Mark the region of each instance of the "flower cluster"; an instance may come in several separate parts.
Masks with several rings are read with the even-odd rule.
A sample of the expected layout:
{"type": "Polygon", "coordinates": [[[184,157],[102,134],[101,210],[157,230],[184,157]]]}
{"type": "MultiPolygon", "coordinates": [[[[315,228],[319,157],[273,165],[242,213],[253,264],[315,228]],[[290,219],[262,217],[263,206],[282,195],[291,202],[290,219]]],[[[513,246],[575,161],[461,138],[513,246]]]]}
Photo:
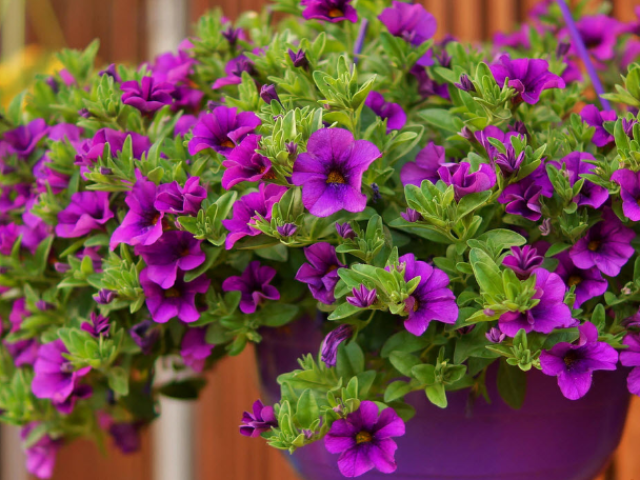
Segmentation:
{"type": "MultiPolygon", "coordinates": [[[[273,406],[257,401],[241,420],[240,433],[289,452],[321,440],[345,477],[356,477],[374,469],[390,474],[397,469],[395,437],[403,436],[417,390],[438,407],[446,408],[448,390],[483,391],[491,369],[538,369],[557,380],[561,393],[575,401],[588,394],[594,371],[631,367],[628,390],[640,395],[640,260],[637,253],[640,213],[640,63],[640,18],[628,25],[588,11],[575,24],[588,53],[583,58],[562,17],[545,3],[516,34],[501,34],[482,50],[447,38],[436,43],[436,19],[420,5],[378,0],[359,6],[350,0],[278,0],[272,8],[289,14],[277,27],[256,14],[232,22],[215,12],[201,19],[192,36],[177,49],[141,66],[94,67],[98,44],[59,54],[64,70],[36,81],[27,96],[16,98],[0,116],[0,404],[3,420],[21,426],[29,472],[41,478],[51,477],[58,448],[79,436],[106,436],[126,454],[138,449],[140,432],[158,415],[154,405],[160,395],[191,399],[203,384],[198,375],[226,354],[238,355],[249,342],[269,341],[269,330],[316,318],[325,340],[291,372],[279,372],[283,395],[273,406]],[[588,91],[596,78],[581,71],[586,60],[611,93],[595,97],[588,91]],[[160,359],[172,375],[156,378],[154,364],[160,359]]],[[[498,375],[499,392],[511,392],[504,400],[517,409],[526,395],[522,385],[506,385],[515,375],[498,375]]]]}

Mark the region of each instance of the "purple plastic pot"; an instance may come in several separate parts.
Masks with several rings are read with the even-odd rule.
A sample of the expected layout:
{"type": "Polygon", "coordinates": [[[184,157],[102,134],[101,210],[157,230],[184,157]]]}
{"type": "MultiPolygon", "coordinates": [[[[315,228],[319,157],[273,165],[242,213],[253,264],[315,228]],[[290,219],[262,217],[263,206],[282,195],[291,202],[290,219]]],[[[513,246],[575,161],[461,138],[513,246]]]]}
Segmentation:
{"type": "MultiPolygon", "coordinates": [[[[563,398],[557,386],[556,379],[535,371],[529,372],[527,395],[521,410],[513,410],[500,399],[495,386],[496,368],[488,372],[487,385],[492,404],[480,399],[469,406],[467,391],[448,393],[449,407],[443,410],[430,404],[421,391],[412,394],[406,398],[416,408],[417,414],[408,424],[405,436],[397,438],[398,448],[396,455],[398,470],[390,476],[374,471],[359,477],[365,480],[592,480],[600,472],[619,443],[627,413],[629,397],[626,387],[626,372],[623,368],[615,372],[596,372],[590,392],[582,400],[572,401],[563,398]]],[[[257,353],[265,400],[272,402],[279,400],[279,388],[276,382],[277,375],[297,368],[296,359],[304,353],[317,353],[322,337],[313,321],[307,320],[282,329],[267,331],[257,353]]],[[[322,442],[317,442],[287,456],[304,480],[338,480],[343,478],[336,467],[338,456],[327,453],[322,442]]]]}

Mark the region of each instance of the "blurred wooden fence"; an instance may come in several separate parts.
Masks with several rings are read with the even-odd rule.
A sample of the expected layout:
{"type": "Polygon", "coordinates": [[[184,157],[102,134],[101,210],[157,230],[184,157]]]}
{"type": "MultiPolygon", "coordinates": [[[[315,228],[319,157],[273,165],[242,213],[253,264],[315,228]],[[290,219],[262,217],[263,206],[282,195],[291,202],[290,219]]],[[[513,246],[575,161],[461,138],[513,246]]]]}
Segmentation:
{"type": "MultiPolygon", "coordinates": [[[[242,410],[249,407],[259,395],[252,351],[248,350],[239,357],[224,360],[209,376],[210,382],[196,408],[195,421],[196,480],[296,480],[295,476],[280,454],[268,448],[259,440],[245,438],[238,435],[238,424],[242,410]]],[[[80,49],[96,37],[101,39],[100,57],[103,62],[120,61],[133,62],[147,59],[148,0],[26,0],[27,10],[26,40],[56,49],[64,45],[80,49]]],[[[538,0],[424,0],[424,4],[437,18],[439,23],[438,36],[450,33],[465,41],[488,38],[498,30],[507,31],[524,19],[528,10],[538,0]]],[[[85,442],[64,448],[60,455],[55,480],[152,480],[149,433],[144,436],[142,453],[127,458],[111,450],[108,458],[101,457],[91,443],[85,442]]],[[[616,457],[611,480],[640,480],[640,456],[636,454],[640,444],[640,399],[635,398],[624,438],[616,457]]],[[[261,8],[263,0],[188,0],[189,18],[193,22],[209,8],[220,6],[228,17],[234,18],[242,11],[261,8]]],[[[614,15],[623,20],[634,19],[634,7],[640,4],[640,0],[614,0],[614,15]]]]}

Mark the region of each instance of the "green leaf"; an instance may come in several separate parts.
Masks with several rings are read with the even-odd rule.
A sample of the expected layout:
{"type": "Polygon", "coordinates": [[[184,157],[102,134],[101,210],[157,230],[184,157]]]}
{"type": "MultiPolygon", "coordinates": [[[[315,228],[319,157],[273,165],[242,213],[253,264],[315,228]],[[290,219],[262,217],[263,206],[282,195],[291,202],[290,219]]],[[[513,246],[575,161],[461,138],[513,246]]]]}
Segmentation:
{"type": "Polygon", "coordinates": [[[159,390],[160,394],[172,398],[182,400],[197,400],[199,393],[206,385],[206,379],[197,377],[199,378],[191,378],[180,381],[175,381],[162,385],[159,390]]]}
{"type": "Polygon", "coordinates": [[[393,366],[402,374],[407,376],[411,376],[411,372],[412,368],[421,363],[419,359],[415,356],[408,353],[397,351],[393,351],[390,356],[389,359],[393,366]]]}
{"type": "Polygon", "coordinates": [[[431,385],[436,383],[435,366],[430,364],[419,364],[421,365],[414,366],[411,370],[412,376],[416,378],[420,383],[427,385],[431,385]]]}
{"type": "Polygon", "coordinates": [[[510,406],[515,409],[521,408],[526,395],[526,388],[527,380],[526,373],[517,367],[510,366],[503,357],[500,362],[497,379],[497,383],[498,391],[503,400],[510,406]]]}
{"type": "Polygon", "coordinates": [[[434,384],[426,387],[425,392],[429,400],[435,405],[443,409],[447,407],[447,402],[446,393],[444,385],[440,384],[434,384]]]}
{"type": "Polygon", "coordinates": [[[552,245],[551,245],[545,254],[545,257],[549,258],[554,256],[570,248],[571,246],[570,244],[562,243],[556,243],[552,245]]]}
{"type": "Polygon", "coordinates": [[[412,391],[412,389],[409,383],[402,381],[395,381],[389,384],[384,394],[384,402],[390,402],[402,398],[407,394],[412,391]]]}
{"type": "Polygon", "coordinates": [[[282,304],[275,302],[270,302],[260,310],[260,316],[264,325],[271,327],[278,327],[286,324],[295,318],[299,310],[299,306],[288,304],[282,304]]]}
{"type": "Polygon", "coordinates": [[[461,119],[453,115],[449,110],[439,109],[426,109],[419,112],[419,116],[428,123],[435,127],[455,134],[461,131],[464,125],[461,119]]]}
{"type": "Polygon", "coordinates": [[[116,393],[120,395],[124,396],[128,395],[129,389],[129,385],[128,383],[129,377],[127,372],[124,368],[117,366],[111,368],[108,372],[108,383],[110,388],[116,393]]]}
{"type": "Polygon", "coordinates": [[[364,370],[364,355],[362,350],[358,343],[353,341],[346,345],[344,343],[339,346],[338,351],[336,368],[338,375],[344,379],[350,378],[356,376],[364,370]]]}
{"type": "Polygon", "coordinates": [[[301,427],[307,429],[319,418],[319,411],[316,399],[309,388],[303,391],[299,399],[297,404],[296,417],[301,427]]]}

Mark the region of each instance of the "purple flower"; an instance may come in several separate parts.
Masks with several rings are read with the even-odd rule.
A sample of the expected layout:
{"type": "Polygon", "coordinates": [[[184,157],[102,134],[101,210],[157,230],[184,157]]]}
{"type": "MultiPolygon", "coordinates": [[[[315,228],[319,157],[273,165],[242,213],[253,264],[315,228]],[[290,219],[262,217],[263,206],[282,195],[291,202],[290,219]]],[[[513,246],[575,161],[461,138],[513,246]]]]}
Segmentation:
{"type": "Polygon", "coordinates": [[[75,145],[77,151],[76,160],[76,164],[88,167],[92,166],[98,158],[102,156],[105,144],[109,143],[111,155],[115,156],[121,152],[127,137],[131,136],[133,157],[140,160],[144,154],[148,153],[151,146],[151,142],[147,137],[134,132],[123,132],[104,128],[97,131],[93,138],[75,145]]]}
{"type": "Polygon", "coordinates": [[[206,360],[215,346],[206,342],[207,327],[202,327],[188,328],[182,339],[180,354],[186,366],[197,372],[202,372],[206,360]]]}
{"type": "Polygon", "coordinates": [[[99,304],[104,305],[111,303],[117,296],[117,293],[111,290],[105,289],[101,289],[97,294],[93,296],[94,300],[99,304]]]}
{"type": "Polygon", "coordinates": [[[327,335],[324,339],[321,346],[321,361],[324,362],[327,367],[335,367],[337,362],[337,353],[339,345],[350,338],[353,333],[353,328],[349,325],[345,324],[341,324],[327,335]]]}
{"type": "Polygon", "coordinates": [[[426,99],[435,96],[446,100],[450,99],[447,83],[439,84],[429,76],[424,67],[429,65],[425,65],[424,56],[418,63],[411,68],[410,72],[416,79],[418,83],[418,92],[423,99],[426,99]]]}
{"type": "Polygon", "coordinates": [[[529,245],[525,245],[523,248],[516,246],[511,247],[511,254],[506,256],[503,260],[503,264],[515,272],[517,277],[521,280],[527,279],[535,269],[541,266],[544,260],[544,257],[538,254],[537,249],[529,245]]]}
{"type": "Polygon", "coordinates": [[[341,454],[338,460],[338,466],[341,473],[346,477],[357,477],[375,468],[384,473],[393,473],[397,467],[394,456],[398,445],[390,437],[404,436],[405,432],[405,424],[392,408],[387,408],[380,413],[376,404],[370,401],[362,401],[358,410],[348,415],[346,419],[341,419],[334,422],[324,439],[325,447],[329,453],[341,454]]]}
{"type": "MultiPolygon", "coordinates": [[[[41,479],[47,479],[52,478],[58,450],[62,445],[62,441],[52,439],[49,435],[45,434],[34,444],[25,449],[26,461],[26,468],[29,473],[41,479]]],[[[32,422],[21,429],[20,436],[22,441],[26,440],[33,429],[39,424],[32,422]]]]}
{"type": "Polygon", "coordinates": [[[49,128],[48,134],[48,139],[55,141],[66,141],[72,143],[80,141],[80,137],[83,133],[83,129],[73,124],[65,123],[60,123],[49,128]]]}
{"type": "Polygon", "coordinates": [[[638,121],[634,119],[629,120],[623,118],[622,121],[622,127],[624,132],[628,137],[632,139],[634,138],[633,131],[635,125],[638,124],[638,121]]]}
{"type": "Polygon", "coordinates": [[[258,135],[249,135],[237,146],[221,164],[227,169],[223,172],[222,185],[227,190],[239,183],[244,181],[253,182],[263,179],[270,179],[275,178],[271,162],[267,157],[257,153],[259,141],[261,137],[258,135]]]}
{"type": "Polygon", "coordinates": [[[23,320],[29,317],[31,314],[27,308],[26,302],[26,298],[22,297],[17,299],[13,302],[11,311],[9,315],[9,320],[11,324],[11,331],[14,332],[20,330],[23,320]]]}
{"type": "Polygon", "coordinates": [[[403,186],[410,184],[420,186],[423,180],[427,180],[432,183],[436,184],[440,177],[437,170],[444,164],[446,160],[444,147],[439,146],[430,141],[429,144],[417,154],[415,162],[408,162],[401,168],[400,176],[403,186]]]}
{"type": "Polygon", "coordinates": [[[346,267],[338,260],[335,249],[331,244],[324,242],[319,242],[304,249],[305,256],[309,262],[302,265],[296,274],[295,279],[301,282],[308,284],[313,297],[322,303],[330,305],[335,301],[334,292],[335,287],[339,280],[338,269],[346,267]]]}
{"type": "Polygon", "coordinates": [[[635,222],[640,220],[640,172],[636,172],[626,169],[622,169],[613,173],[610,179],[620,185],[620,195],[623,201],[622,208],[624,215],[631,220],[635,222]]]}
{"type": "Polygon", "coordinates": [[[305,52],[301,49],[297,51],[299,52],[295,52],[289,48],[288,53],[295,68],[299,68],[308,69],[309,67],[309,63],[305,52]]]}
{"type": "Polygon", "coordinates": [[[287,190],[286,187],[273,184],[267,184],[261,183],[259,186],[259,191],[247,194],[236,201],[233,206],[233,215],[231,219],[226,220],[222,220],[222,224],[229,232],[226,238],[225,245],[226,249],[230,250],[237,241],[246,236],[257,236],[262,232],[252,226],[258,218],[258,215],[267,220],[270,220],[273,205],[279,201],[287,190]]]}
{"type": "Polygon", "coordinates": [[[441,179],[445,184],[454,186],[454,189],[456,201],[467,195],[492,189],[496,183],[496,176],[494,168],[488,164],[481,164],[477,172],[471,172],[471,165],[467,162],[459,163],[445,163],[438,169],[438,173],[441,179]]]}
{"type": "Polygon", "coordinates": [[[43,193],[47,191],[47,187],[50,187],[53,193],[57,194],[67,189],[68,187],[70,176],[48,167],[52,162],[46,153],[33,167],[33,174],[35,178],[38,193],[43,193]]]}
{"type": "Polygon", "coordinates": [[[536,104],[543,90],[554,88],[564,88],[565,84],[562,78],[550,72],[547,60],[523,58],[512,60],[506,54],[499,58],[499,63],[492,64],[490,69],[498,85],[502,88],[507,78],[509,79],[508,86],[518,91],[518,98],[529,104],[536,104]]]}
{"type": "MultiPolygon", "coordinates": [[[[581,174],[592,174],[596,168],[593,164],[585,162],[585,160],[596,160],[590,153],[582,152],[572,152],[558,162],[553,161],[548,163],[554,166],[560,170],[565,164],[571,186],[581,179],[581,174]]],[[[596,209],[600,208],[607,200],[609,196],[608,190],[587,180],[585,180],[580,192],[574,200],[578,206],[589,206],[596,209]]]]}
{"type": "Polygon", "coordinates": [[[113,233],[110,242],[110,249],[114,250],[118,244],[123,243],[130,245],[151,245],[159,239],[163,232],[162,221],[165,212],[160,212],[154,205],[157,194],[157,187],[155,183],[139,175],[133,188],[127,195],[125,202],[129,209],[121,224],[113,233]]]}
{"type": "Polygon", "coordinates": [[[0,225],[0,254],[7,256],[11,255],[12,250],[15,243],[18,239],[20,234],[18,226],[13,222],[5,225],[0,225]]]}
{"type": "Polygon", "coordinates": [[[31,155],[35,150],[39,142],[47,135],[49,128],[43,119],[38,118],[25,125],[18,126],[17,128],[8,131],[3,134],[3,139],[9,147],[9,152],[16,155],[21,159],[25,159],[31,155]]]}
{"type": "Polygon", "coordinates": [[[242,312],[246,314],[250,314],[255,312],[258,306],[266,300],[280,300],[280,295],[277,289],[270,284],[276,274],[276,270],[271,267],[261,265],[259,261],[252,261],[243,272],[241,276],[233,276],[226,279],[222,285],[223,291],[241,291],[241,298],[239,307],[242,312]]]}
{"type": "Polygon", "coordinates": [[[129,330],[129,334],[134,342],[139,346],[144,355],[150,355],[155,344],[160,336],[160,332],[153,322],[149,320],[143,320],[143,321],[135,325],[129,330]]]}
{"type": "Polygon", "coordinates": [[[174,136],[184,136],[191,131],[192,128],[196,125],[198,121],[198,117],[194,115],[182,115],[175,125],[174,130],[174,136]]]}
{"type": "Polygon", "coordinates": [[[556,328],[563,328],[572,326],[574,322],[569,307],[563,303],[566,287],[559,275],[549,272],[541,267],[531,273],[536,276],[536,292],[532,298],[540,300],[536,306],[525,312],[514,311],[502,314],[499,319],[499,326],[502,332],[513,338],[521,328],[528,333],[532,331],[547,334],[556,328]]]}
{"type": "Polygon", "coordinates": [[[225,72],[227,76],[216,80],[212,86],[214,90],[230,85],[239,85],[242,81],[242,73],[245,72],[249,73],[250,75],[254,74],[254,62],[252,61],[244,55],[239,55],[239,56],[230,60],[225,67],[225,72]]]}
{"type": "Polygon", "coordinates": [[[613,121],[617,120],[617,115],[615,111],[611,110],[600,111],[596,106],[590,104],[583,108],[580,114],[582,120],[590,126],[595,128],[595,132],[592,138],[592,142],[599,147],[603,147],[614,141],[614,137],[610,134],[607,131],[603,126],[605,121],[613,121]]]}
{"type": "Polygon", "coordinates": [[[87,332],[96,338],[100,338],[101,336],[108,337],[109,335],[111,326],[108,317],[105,317],[98,313],[92,312],[90,315],[90,322],[83,322],[81,325],[81,329],[87,332]]]}
{"type": "Polygon", "coordinates": [[[540,165],[534,172],[516,183],[507,186],[503,191],[498,199],[498,203],[506,204],[505,212],[514,215],[518,215],[535,222],[541,218],[541,209],[540,196],[551,198],[553,194],[553,187],[549,179],[544,165],[540,165]]]}
{"type": "Polygon", "coordinates": [[[460,77],[459,83],[454,83],[455,86],[461,90],[468,92],[476,92],[476,90],[475,86],[471,80],[470,79],[468,75],[464,74],[463,73],[460,77]]]}
{"type": "Polygon", "coordinates": [[[277,427],[278,425],[277,419],[275,415],[273,407],[264,405],[260,400],[256,400],[253,405],[253,413],[248,412],[244,412],[241,425],[240,426],[240,434],[249,437],[259,437],[262,433],[270,431],[272,427],[277,427]]]}
{"type": "Polygon", "coordinates": [[[352,294],[354,296],[346,297],[346,301],[355,306],[359,308],[368,308],[376,302],[377,298],[377,292],[374,287],[371,291],[363,285],[358,286],[360,287],[354,288],[353,287],[352,294]]]}
{"type": "Polygon", "coordinates": [[[579,269],[588,269],[596,266],[603,274],[614,277],[618,275],[623,267],[634,253],[634,248],[629,244],[635,237],[635,233],[632,229],[625,227],[613,212],[608,209],[603,213],[603,221],[589,229],[586,235],[577,242],[570,250],[571,259],[579,269]]]}
{"type": "Polygon", "coordinates": [[[358,19],[357,13],[355,9],[351,4],[351,0],[308,0],[303,3],[304,8],[303,17],[308,20],[313,19],[327,21],[333,23],[339,22],[345,20],[356,23],[358,19]]]}
{"type": "Polygon", "coordinates": [[[405,310],[409,317],[404,322],[405,329],[414,335],[419,336],[425,332],[432,320],[438,321],[449,324],[455,323],[458,317],[458,308],[453,292],[448,288],[449,279],[446,273],[439,269],[432,266],[425,262],[416,260],[414,254],[406,254],[399,258],[400,265],[404,265],[404,277],[407,282],[420,276],[420,283],[409,298],[405,299],[405,310]]]}
{"type": "Polygon", "coordinates": [[[493,138],[501,142],[506,147],[511,146],[512,149],[510,138],[513,136],[523,135],[521,133],[515,130],[511,130],[507,132],[502,131],[500,128],[491,125],[482,130],[475,132],[474,137],[484,148],[490,160],[495,160],[499,152],[489,141],[489,138],[493,138]]]}
{"type": "Polygon", "coordinates": [[[207,198],[207,192],[205,188],[199,184],[201,178],[197,177],[191,177],[185,182],[184,187],[180,186],[177,181],[167,184],[160,185],[157,190],[157,194],[154,206],[158,211],[172,214],[196,216],[201,206],[202,201],[207,198]]]}
{"type": "Polygon", "coordinates": [[[118,423],[114,422],[108,428],[109,433],[113,439],[116,447],[124,454],[130,454],[139,451],[141,447],[141,442],[139,430],[139,426],[133,423],[122,422],[118,423]]]}
{"type": "Polygon", "coordinates": [[[260,92],[260,97],[265,103],[270,104],[274,100],[281,104],[275,85],[272,84],[262,85],[260,92]]]}
{"type": "Polygon", "coordinates": [[[0,212],[5,213],[10,210],[16,210],[25,206],[32,196],[31,192],[32,186],[29,184],[23,183],[19,183],[14,185],[4,185],[0,187],[0,212]]]}
{"type": "Polygon", "coordinates": [[[362,176],[372,162],[380,157],[381,153],[373,143],[363,140],[354,141],[353,135],[347,130],[339,128],[319,129],[311,135],[307,144],[307,152],[299,155],[293,166],[292,183],[302,187],[302,202],[311,214],[320,217],[326,217],[342,209],[355,213],[365,210],[367,199],[361,192],[362,176]]]}
{"type": "Polygon", "coordinates": [[[407,208],[405,212],[401,212],[400,214],[403,219],[408,222],[413,223],[417,222],[423,219],[422,215],[415,210],[410,208],[407,208]]]}
{"type": "Polygon", "coordinates": [[[417,46],[432,38],[436,31],[437,27],[437,22],[435,18],[431,13],[427,12],[421,4],[410,4],[393,0],[392,7],[385,8],[378,18],[387,28],[392,35],[402,38],[413,45],[417,46]]]}
{"type": "Polygon", "coordinates": [[[172,94],[174,90],[174,86],[170,83],[159,81],[150,76],[146,76],[139,82],[134,80],[125,82],[121,84],[121,89],[124,93],[122,95],[122,100],[124,104],[129,105],[147,114],[155,112],[159,110],[166,105],[170,105],[173,101],[172,94]]]}
{"type": "Polygon", "coordinates": [[[65,238],[73,238],[83,236],[94,230],[101,230],[106,222],[115,216],[109,207],[109,193],[98,191],[85,191],[83,192],[77,192],[72,195],[70,204],[62,211],[58,215],[58,224],[55,229],[56,235],[65,238]]]}
{"type": "MultiPolygon", "coordinates": [[[[581,37],[589,53],[596,59],[600,61],[606,61],[612,59],[615,54],[615,48],[619,34],[621,33],[622,25],[616,20],[603,14],[592,16],[585,16],[575,23],[581,37]]],[[[573,44],[572,52],[576,53],[576,48],[573,44]]]]}
{"type": "Polygon", "coordinates": [[[101,77],[105,75],[107,75],[113,78],[115,82],[119,82],[121,81],[120,77],[117,72],[117,69],[115,64],[110,64],[106,69],[99,71],[99,76],[101,77]]]}
{"type": "Polygon", "coordinates": [[[630,65],[632,63],[636,61],[640,56],[640,40],[634,39],[630,39],[626,44],[624,52],[621,61],[621,67],[626,70],[630,65]]]}
{"type": "Polygon", "coordinates": [[[37,358],[38,352],[40,345],[36,339],[28,339],[26,340],[20,340],[10,343],[5,340],[3,342],[12,359],[16,368],[19,368],[27,365],[32,366],[37,358]]]}
{"type": "Polygon", "coordinates": [[[279,235],[285,238],[293,236],[297,231],[297,226],[292,223],[288,223],[277,227],[276,229],[279,235]]]}
{"type": "Polygon", "coordinates": [[[350,224],[350,223],[346,222],[341,224],[336,222],[335,226],[338,234],[341,238],[348,239],[353,239],[357,236],[350,224]]]}
{"type": "Polygon", "coordinates": [[[563,251],[555,257],[560,261],[554,273],[558,274],[567,285],[567,291],[570,287],[575,286],[575,298],[574,309],[578,308],[585,302],[593,298],[598,297],[606,292],[608,287],[608,282],[604,280],[598,268],[594,267],[586,269],[580,269],[575,266],[568,251],[563,251]]]}
{"type": "Polygon", "coordinates": [[[640,395],[640,333],[636,332],[628,332],[622,342],[625,345],[629,347],[629,348],[620,352],[619,358],[622,365],[626,367],[633,367],[627,379],[627,384],[629,392],[635,395],[640,395]]]}
{"type": "MultiPolygon", "coordinates": [[[[384,120],[387,119],[387,134],[394,130],[399,130],[403,128],[406,123],[406,115],[403,109],[398,103],[386,102],[383,96],[379,92],[371,91],[368,96],[365,102],[365,105],[373,110],[375,114],[384,120]]],[[[414,5],[421,7],[420,5],[414,5]]]]}
{"type": "Polygon", "coordinates": [[[151,314],[152,319],[158,323],[165,323],[176,316],[181,320],[188,323],[197,321],[200,317],[200,313],[196,307],[195,302],[195,297],[197,293],[205,294],[210,285],[210,281],[204,274],[189,282],[185,282],[183,273],[179,272],[175,282],[172,287],[168,289],[164,289],[149,278],[148,267],[140,272],[140,282],[146,298],[146,304],[151,314]]]}
{"type": "Polygon", "coordinates": [[[201,241],[196,239],[190,232],[172,230],[165,232],[153,245],[138,245],[135,249],[136,255],[141,255],[147,265],[147,275],[150,280],[156,283],[164,289],[169,289],[174,285],[179,270],[184,272],[195,269],[204,263],[205,255],[201,249],[201,241]]]}
{"type": "MultiPolygon", "coordinates": [[[[222,36],[227,40],[232,47],[235,47],[238,41],[238,40],[247,41],[247,39],[244,30],[241,28],[235,28],[230,25],[227,29],[222,32],[222,36]]],[[[225,23],[227,22],[222,22],[225,23]]]]}
{"type": "Polygon", "coordinates": [[[497,327],[492,327],[485,335],[485,336],[489,342],[494,343],[501,343],[506,337],[506,335],[497,327]]]}
{"type": "Polygon", "coordinates": [[[212,113],[202,115],[198,122],[193,129],[193,137],[189,144],[189,152],[192,156],[203,150],[210,148],[219,153],[225,156],[232,152],[249,133],[253,132],[256,127],[261,123],[258,117],[252,112],[243,112],[238,114],[236,108],[232,108],[220,106],[213,109],[212,113]]]}
{"type": "Polygon", "coordinates": [[[173,100],[172,107],[172,111],[176,112],[180,110],[197,111],[199,108],[204,97],[204,92],[190,87],[186,85],[182,85],[174,88],[172,95],[173,100]]]}
{"type": "Polygon", "coordinates": [[[540,365],[544,374],[558,377],[558,384],[564,396],[572,401],[583,397],[590,389],[592,381],[592,372],[596,370],[616,370],[616,365],[618,361],[618,354],[614,348],[607,343],[598,341],[598,330],[592,323],[587,322],[579,326],[580,336],[578,344],[572,344],[565,342],[558,343],[548,351],[543,350],[540,355],[540,365]]]}
{"type": "Polygon", "coordinates": [[[505,47],[516,49],[522,48],[527,50],[530,49],[529,25],[523,24],[519,31],[508,33],[498,32],[494,35],[493,40],[494,46],[499,49],[503,49],[505,47]]]}
{"type": "Polygon", "coordinates": [[[520,168],[525,158],[525,153],[524,149],[516,158],[514,147],[510,144],[506,144],[506,153],[497,153],[494,159],[495,164],[499,167],[503,175],[506,176],[516,173],[520,168]]]}
{"type": "MultiPolygon", "coordinates": [[[[32,391],[37,398],[50,399],[56,407],[69,406],[73,409],[73,398],[78,391],[80,378],[88,374],[92,367],[85,367],[78,370],[62,355],[70,353],[62,341],[58,339],[50,343],[40,346],[34,366],[35,375],[31,384],[32,391]]],[[[83,394],[86,394],[86,390],[82,389],[83,394]]],[[[65,413],[70,413],[68,409],[65,413]]]]}
{"type": "Polygon", "coordinates": [[[154,64],[151,66],[154,80],[161,83],[166,82],[170,84],[176,84],[188,81],[193,67],[197,62],[191,57],[186,49],[180,48],[176,56],[170,52],[165,53],[156,57],[154,64]]]}

